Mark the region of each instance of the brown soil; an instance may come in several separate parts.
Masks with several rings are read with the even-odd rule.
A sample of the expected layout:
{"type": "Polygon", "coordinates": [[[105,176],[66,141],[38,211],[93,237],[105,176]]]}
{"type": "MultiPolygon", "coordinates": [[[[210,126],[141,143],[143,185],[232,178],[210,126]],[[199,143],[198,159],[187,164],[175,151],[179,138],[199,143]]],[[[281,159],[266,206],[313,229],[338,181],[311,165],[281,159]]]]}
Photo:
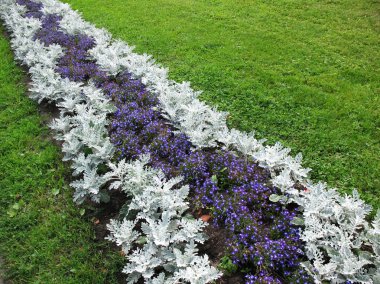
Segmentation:
{"type": "MultiPolygon", "coordinates": [[[[205,232],[209,239],[202,245],[200,245],[199,250],[200,254],[207,254],[209,257],[213,266],[217,267],[219,263],[221,258],[225,255],[225,249],[227,245],[226,241],[226,237],[227,233],[224,229],[217,228],[210,224],[210,225],[206,227],[205,232]]],[[[223,277],[219,279],[216,283],[221,284],[237,284],[244,283],[243,276],[239,273],[235,273],[231,275],[223,275],[223,277]]]]}

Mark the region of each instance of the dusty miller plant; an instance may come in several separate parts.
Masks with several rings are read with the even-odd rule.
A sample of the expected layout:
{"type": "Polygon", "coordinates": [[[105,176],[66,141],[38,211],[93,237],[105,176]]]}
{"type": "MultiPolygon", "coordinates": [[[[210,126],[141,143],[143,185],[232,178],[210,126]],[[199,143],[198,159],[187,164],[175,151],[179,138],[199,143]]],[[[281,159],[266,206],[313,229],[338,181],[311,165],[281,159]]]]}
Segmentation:
{"type": "Polygon", "coordinates": [[[304,263],[304,265],[315,278],[317,283],[327,280],[333,283],[345,283],[347,280],[353,283],[379,283],[379,272],[380,256],[379,252],[380,234],[380,213],[378,212],[371,226],[365,219],[371,210],[370,206],[365,204],[359,197],[358,193],[354,191],[352,196],[339,194],[335,189],[326,189],[325,184],[320,183],[316,185],[309,185],[308,190],[300,192],[298,196],[294,195],[293,200],[303,208],[304,229],[302,230],[301,237],[306,244],[305,248],[307,256],[310,261],[304,263]]]}
{"type": "Polygon", "coordinates": [[[81,178],[70,183],[75,190],[74,199],[77,203],[81,203],[89,196],[94,202],[108,201],[108,195],[105,190],[102,190],[103,185],[108,181],[105,175],[99,173],[99,169],[102,165],[106,165],[113,155],[114,151],[114,147],[110,141],[107,131],[108,120],[106,116],[114,111],[114,107],[110,102],[94,85],[91,81],[85,86],[65,79],[60,80],[62,92],[64,94],[57,104],[60,107],[61,113],[59,118],[53,120],[49,126],[57,132],[56,139],[63,141],[62,149],[65,155],[63,159],[72,161],[73,175],[81,178]]]}
{"type": "MultiPolygon", "coordinates": [[[[70,103],[66,111],[72,110],[71,116],[67,115],[54,120],[50,126],[58,132],[57,139],[64,140],[62,148],[64,153],[64,160],[72,160],[73,175],[83,177],[72,182],[71,186],[75,188],[74,199],[77,203],[82,203],[86,197],[90,197],[94,202],[107,201],[107,196],[105,192],[101,190],[103,185],[107,182],[106,176],[99,173],[99,166],[104,165],[113,157],[114,148],[108,137],[106,125],[108,124],[106,111],[100,112],[96,109],[96,105],[92,105],[90,99],[86,100],[90,102],[86,104],[75,104],[70,103]]],[[[68,101],[63,101],[66,103],[61,105],[66,105],[68,101]]]]}
{"type": "Polygon", "coordinates": [[[108,239],[114,241],[121,247],[127,258],[128,262],[123,271],[128,274],[128,283],[135,283],[142,277],[146,283],[195,283],[200,284],[209,282],[219,278],[220,274],[214,267],[210,266],[207,256],[198,256],[196,244],[205,242],[205,238],[201,231],[207,225],[203,221],[195,219],[185,214],[189,207],[185,200],[189,191],[188,186],[180,186],[181,178],[165,179],[162,172],[146,166],[149,161],[149,156],[142,156],[140,160],[129,163],[122,161],[117,164],[109,164],[112,171],[110,175],[114,180],[110,188],[121,188],[131,199],[126,216],[122,221],[112,220],[108,227],[111,233],[108,239]],[[129,215],[134,216],[129,219],[129,215]]]}

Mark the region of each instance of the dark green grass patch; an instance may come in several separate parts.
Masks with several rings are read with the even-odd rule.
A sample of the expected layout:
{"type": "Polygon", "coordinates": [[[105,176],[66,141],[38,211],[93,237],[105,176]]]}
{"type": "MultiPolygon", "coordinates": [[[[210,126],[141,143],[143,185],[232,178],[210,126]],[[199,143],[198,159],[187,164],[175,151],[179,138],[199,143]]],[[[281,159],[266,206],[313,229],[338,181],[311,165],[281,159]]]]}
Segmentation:
{"type": "Polygon", "coordinates": [[[67,166],[63,165],[59,148],[49,140],[49,132],[38,112],[37,105],[26,96],[25,74],[15,63],[7,40],[1,35],[3,31],[0,27],[0,171],[0,257],[5,260],[4,268],[7,277],[15,283],[117,283],[118,274],[122,268],[122,257],[110,249],[110,244],[104,241],[97,241],[90,221],[80,216],[80,210],[72,201],[72,191],[64,180],[70,174],[67,166]]]}
{"type": "Polygon", "coordinates": [[[271,143],[278,141],[304,155],[306,166],[313,168],[312,179],[326,181],[332,186],[347,191],[357,187],[365,200],[378,207],[380,192],[380,81],[379,16],[380,6],[377,1],[359,0],[326,1],[314,0],[291,1],[287,0],[265,1],[199,0],[195,1],[163,0],[107,0],[65,0],[83,13],[84,18],[100,27],[105,27],[114,35],[137,47],[136,51],[152,54],[160,63],[170,68],[172,79],[191,81],[196,89],[205,90],[202,99],[230,112],[229,125],[245,131],[256,130],[259,137],[268,139],[271,143]]]}

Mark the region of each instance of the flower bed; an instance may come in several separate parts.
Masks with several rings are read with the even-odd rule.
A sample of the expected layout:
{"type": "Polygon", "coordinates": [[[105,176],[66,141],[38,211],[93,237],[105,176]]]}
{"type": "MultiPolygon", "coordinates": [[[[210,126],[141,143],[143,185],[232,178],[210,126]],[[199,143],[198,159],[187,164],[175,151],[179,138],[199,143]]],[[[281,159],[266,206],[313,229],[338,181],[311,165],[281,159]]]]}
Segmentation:
{"type": "MultiPolygon", "coordinates": [[[[120,74],[108,76],[105,72],[101,71],[93,60],[89,60],[87,52],[94,46],[94,41],[84,34],[68,35],[58,29],[61,17],[53,13],[42,18],[42,27],[34,36],[46,45],[57,44],[65,48],[65,55],[58,60],[56,70],[61,76],[75,82],[85,82],[92,79],[96,87],[115,102],[117,110],[112,119],[111,138],[119,153],[119,159],[134,160],[139,158],[141,154],[150,154],[149,164],[154,168],[162,170],[168,179],[180,175],[184,177],[184,183],[190,185],[191,197],[200,209],[211,207],[215,225],[226,228],[229,235],[229,251],[234,264],[248,272],[247,278],[259,280],[270,277],[276,282],[289,277],[299,279],[299,260],[302,255],[301,244],[297,229],[289,223],[295,214],[283,209],[280,204],[269,201],[269,196],[279,191],[264,184],[269,178],[268,173],[258,168],[256,164],[237,157],[225,150],[193,150],[186,136],[182,134],[176,134],[174,130],[156,109],[159,103],[155,94],[147,90],[140,80],[132,79],[130,74],[124,72],[120,74]],[[275,279],[272,275],[279,275],[275,279]]],[[[81,183],[75,182],[74,186],[81,191],[81,183]]]]}
{"type": "Polygon", "coordinates": [[[95,201],[107,201],[107,183],[115,177],[121,181],[111,186],[121,188],[131,199],[126,219],[111,223],[111,239],[117,242],[131,259],[125,270],[132,281],[142,276],[153,283],[171,283],[181,279],[196,283],[195,271],[200,265],[206,268],[198,279],[203,284],[219,275],[213,268],[207,266],[207,260],[195,256],[194,242],[204,242],[197,234],[205,225],[194,220],[186,222],[183,215],[188,208],[183,199],[189,194],[182,187],[188,185],[190,201],[213,217],[213,225],[226,229],[229,246],[225,249],[235,265],[246,274],[246,283],[310,283],[311,279],[304,269],[314,276],[314,281],[331,280],[342,283],[347,280],[374,283],[379,260],[379,214],[372,230],[364,220],[370,209],[357,197],[341,197],[333,190],[327,190],[320,184],[314,185],[306,181],[308,169],[301,168],[300,157],[288,157],[289,149],[283,149],[280,144],[265,146],[251,135],[227,129],[225,122],[226,115],[210,108],[196,99],[196,93],[190,89],[188,84],[178,84],[167,79],[166,70],[154,65],[149,57],[133,54],[131,48],[119,41],[112,42],[108,34],[85,23],[65,5],[51,0],[45,0],[40,3],[24,0],[19,2],[26,10],[18,6],[16,14],[24,14],[26,27],[32,23],[31,41],[36,40],[41,50],[48,50],[52,55],[44,69],[39,65],[44,59],[36,60],[41,52],[36,49],[32,55],[18,46],[22,40],[18,39],[13,43],[17,53],[21,49],[19,58],[32,67],[30,72],[35,82],[33,90],[36,98],[55,100],[62,109],[62,116],[52,126],[60,132],[66,159],[73,161],[74,173],[82,177],[71,185],[76,189],[75,200],[80,203],[89,197],[95,201]],[[165,208],[170,204],[154,203],[150,208],[142,206],[150,199],[158,198],[153,188],[164,190],[167,199],[182,191],[177,207],[165,208]],[[294,224],[296,215],[303,216],[305,226],[301,235],[294,224]],[[177,237],[195,226],[192,241],[187,242],[177,237]],[[137,241],[141,232],[135,228],[145,226],[143,250],[137,241]],[[136,192],[127,181],[138,176],[137,186],[142,189],[136,192]],[[110,138],[107,132],[107,114],[111,114],[110,138]],[[125,164],[124,159],[141,161],[139,168],[133,162],[125,164]],[[136,260],[144,257],[146,265],[142,267],[136,260]],[[156,273],[163,267],[170,276],[156,273]],[[128,214],[140,208],[141,212],[132,217],[128,214]],[[118,165],[109,164],[114,158],[121,161],[118,165]],[[172,251],[180,249],[185,251],[174,256],[172,251]],[[152,233],[159,228],[163,230],[159,236],[152,233]],[[305,259],[304,251],[311,262],[299,263],[305,259]],[[140,207],[134,205],[139,200],[145,200],[140,207]],[[359,253],[364,244],[372,246],[359,253]],[[192,265],[193,271],[185,270],[186,265],[192,265]],[[135,250],[130,253],[132,243],[135,250]]]}

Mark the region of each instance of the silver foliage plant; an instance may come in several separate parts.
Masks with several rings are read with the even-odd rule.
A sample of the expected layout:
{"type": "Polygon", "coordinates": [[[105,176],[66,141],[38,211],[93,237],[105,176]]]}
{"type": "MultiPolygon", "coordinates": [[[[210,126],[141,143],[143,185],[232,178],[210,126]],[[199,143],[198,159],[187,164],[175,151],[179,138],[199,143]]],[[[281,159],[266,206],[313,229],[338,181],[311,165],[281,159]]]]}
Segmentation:
{"type": "MultiPolygon", "coordinates": [[[[107,113],[98,111],[91,103],[81,104],[76,105],[73,115],[69,118],[70,122],[70,131],[63,134],[64,143],[62,148],[65,155],[63,160],[72,160],[73,175],[78,175],[82,174],[83,178],[76,180],[70,184],[76,190],[74,194],[74,200],[79,203],[83,202],[86,197],[90,196],[93,201],[98,202],[107,197],[106,193],[101,191],[102,186],[108,181],[105,175],[98,174],[98,169],[100,165],[104,165],[113,157],[114,148],[108,137],[106,126],[108,122],[106,117],[107,113]],[[85,153],[86,148],[90,153],[85,153]]],[[[62,124],[64,125],[67,120],[63,120],[60,118],[53,123],[51,128],[59,129],[62,124]]]]}
{"type": "Polygon", "coordinates": [[[317,283],[322,283],[323,280],[328,280],[332,283],[344,283],[348,280],[354,283],[380,283],[380,210],[377,214],[371,226],[366,220],[367,215],[371,212],[371,207],[363,202],[359,197],[357,190],[353,192],[352,196],[339,194],[335,189],[327,189],[325,184],[320,183],[315,185],[309,185],[308,190],[292,196],[292,199],[303,208],[304,224],[305,228],[302,230],[301,238],[306,244],[306,253],[309,261],[303,264],[315,278],[317,283]]]}
{"type": "Polygon", "coordinates": [[[107,197],[106,192],[101,190],[104,184],[108,181],[105,176],[98,174],[98,170],[101,165],[106,165],[112,157],[114,152],[114,148],[108,136],[107,129],[108,121],[106,116],[114,111],[114,107],[106,97],[90,82],[85,86],[65,79],[60,82],[66,85],[65,92],[65,97],[60,100],[57,104],[61,110],[61,114],[60,118],[54,119],[50,125],[57,133],[56,138],[63,141],[62,149],[65,155],[63,159],[67,161],[72,161],[73,175],[76,176],[82,175],[82,178],[74,181],[70,184],[75,190],[74,199],[77,203],[81,203],[89,196],[94,202],[106,201],[107,197]]]}
{"type": "Polygon", "coordinates": [[[125,217],[122,221],[112,220],[108,227],[111,233],[108,239],[120,246],[125,254],[128,262],[123,271],[128,274],[128,283],[135,283],[142,277],[145,283],[167,284],[172,283],[188,283],[199,284],[208,283],[222,276],[214,267],[210,266],[208,256],[198,256],[196,244],[205,242],[205,238],[201,231],[206,226],[205,222],[193,218],[185,214],[189,207],[186,201],[189,190],[188,185],[182,186],[178,185],[182,178],[165,179],[163,172],[147,167],[149,156],[143,155],[139,160],[127,163],[124,159],[117,164],[108,164],[112,171],[109,175],[113,180],[110,186],[111,189],[119,188],[131,198],[126,214],[128,217],[132,211],[133,219],[125,217]],[[163,269],[165,271],[157,273],[163,269]]]}

